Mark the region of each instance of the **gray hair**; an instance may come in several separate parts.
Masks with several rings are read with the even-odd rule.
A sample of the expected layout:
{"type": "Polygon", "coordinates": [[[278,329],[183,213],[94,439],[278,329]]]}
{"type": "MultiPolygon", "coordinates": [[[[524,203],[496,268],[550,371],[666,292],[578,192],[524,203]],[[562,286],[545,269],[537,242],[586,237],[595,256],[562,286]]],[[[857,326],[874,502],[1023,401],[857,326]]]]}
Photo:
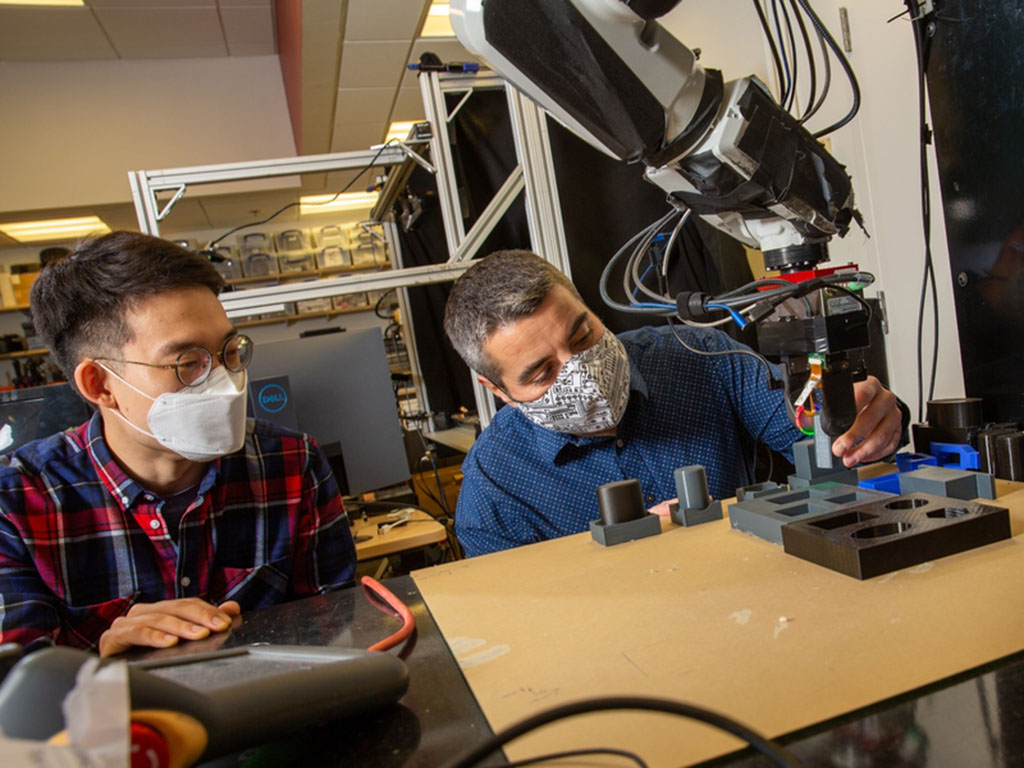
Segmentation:
{"type": "Polygon", "coordinates": [[[558,284],[563,286],[579,299],[579,295],[569,278],[544,259],[527,250],[501,250],[478,261],[455,282],[447,301],[444,319],[444,329],[453,346],[468,366],[497,385],[502,386],[499,368],[484,351],[484,344],[495,331],[532,314],[558,284]]]}

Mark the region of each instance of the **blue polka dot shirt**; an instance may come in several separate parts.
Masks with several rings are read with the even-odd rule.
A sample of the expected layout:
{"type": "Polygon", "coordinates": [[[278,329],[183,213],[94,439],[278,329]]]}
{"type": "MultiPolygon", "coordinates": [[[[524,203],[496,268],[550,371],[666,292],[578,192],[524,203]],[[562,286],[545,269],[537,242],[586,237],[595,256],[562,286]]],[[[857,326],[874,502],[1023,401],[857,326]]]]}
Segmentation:
{"type": "MultiPolygon", "coordinates": [[[[614,437],[575,437],[537,426],[512,407],[503,407],[477,440],[463,463],[464,478],[459,495],[456,516],[456,534],[469,557],[584,531],[599,517],[596,488],[603,483],[636,478],[641,485],[647,508],[676,496],[673,470],[696,463],[705,466],[710,494],[719,499],[733,496],[737,487],[749,483],[750,437],[764,443],[792,458],[792,444],[803,437],[788,419],[781,389],[770,390],[766,369],[751,355],[703,356],[684,349],[667,326],[626,332],[619,336],[631,361],[630,400],[614,437]]],[[[676,329],[691,347],[711,351],[746,348],[717,330],[683,327],[676,329]]]]}

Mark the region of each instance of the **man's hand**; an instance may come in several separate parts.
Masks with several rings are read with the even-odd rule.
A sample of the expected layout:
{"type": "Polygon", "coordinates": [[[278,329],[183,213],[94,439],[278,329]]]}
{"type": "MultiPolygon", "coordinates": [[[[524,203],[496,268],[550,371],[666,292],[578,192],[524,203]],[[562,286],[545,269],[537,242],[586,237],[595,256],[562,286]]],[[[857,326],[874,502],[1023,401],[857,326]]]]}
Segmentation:
{"type": "Polygon", "coordinates": [[[222,632],[231,626],[232,618],[241,614],[239,603],[228,600],[217,607],[198,598],[186,598],[153,603],[141,603],[133,605],[126,615],[115,619],[108,630],[101,635],[99,643],[100,656],[106,657],[121,653],[134,646],[142,646],[162,648],[174,645],[181,639],[192,640],[205,638],[212,632],[222,632]]]}
{"type": "Polygon", "coordinates": [[[875,376],[868,376],[866,380],[854,384],[854,393],[858,414],[851,428],[835,440],[832,449],[834,456],[842,458],[845,467],[851,467],[859,463],[879,460],[891,454],[898,448],[902,430],[902,416],[896,396],[883,387],[875,376]]]}

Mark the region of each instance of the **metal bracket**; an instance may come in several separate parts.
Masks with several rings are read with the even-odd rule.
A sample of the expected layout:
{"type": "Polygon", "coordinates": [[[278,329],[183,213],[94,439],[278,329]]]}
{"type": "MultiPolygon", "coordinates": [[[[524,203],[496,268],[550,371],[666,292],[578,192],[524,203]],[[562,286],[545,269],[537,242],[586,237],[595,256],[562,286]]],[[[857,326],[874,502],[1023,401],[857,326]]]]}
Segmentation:
{"type": "Polygon", "coordinates": [[[852,46],[849,22],[848,9],[845,7],[840,7],[839,10],[842,38],[844,51],[848,53],[852,52],[852,46]]]}
{"type": "Polygon", "coordinates": [[[884,291],[880,290],[877,293],[878,305],[878,309],[880,316],[881,329],[884,335],[888,335],[889,329],[887,309],[885,295],[884,291]]]}
{"type": "Polygon", "coordinates": [[[449,263],[455,263],[469,260],[474,256],[500,219],[507,211],[510,206],[524,188],[524,175],[521,166],[517,166],[511,173],[466,234],[459,246],[449,259],[449,263]]]}
{"type": "Polygon", "coordinates": [[[154,197],[156,192],[160,191],[164,191],[168,189],[176,189],[175,193],[165,206],[165,207],[158,212],[156,217],[157,221],[162,221],[170,212],[173,207],[184,195],[188,186],[183,183],[179,185],[168,187],[153,187],[154,197]]]}

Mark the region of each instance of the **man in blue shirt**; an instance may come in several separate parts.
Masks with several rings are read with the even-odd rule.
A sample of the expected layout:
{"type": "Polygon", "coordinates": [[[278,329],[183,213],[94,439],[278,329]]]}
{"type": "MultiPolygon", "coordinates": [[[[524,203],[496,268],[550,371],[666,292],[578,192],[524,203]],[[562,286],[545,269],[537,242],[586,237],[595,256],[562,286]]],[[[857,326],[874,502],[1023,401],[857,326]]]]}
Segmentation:
{"type": "MultiPolygon", "coordinates": [[[[747,482],[744,434],[792,458],[792,444],[803,437],[789,419],[781,390],[770,390],[766,370],[753,355],[727,351],[748,349],[719,331],[684,326],[675,330],[689,346],[714,354],[702,355],[686,350],[668,326],[613,335],[583,303],[571,282],[547,262],[526,251],[500,251],[478,262],[455,283],[446,307],[445,328],[450,340],[481,383],[510,407],[502,408],[466,457],[456,516],[457,536],[469,557],[583,531],[598,517],[596,486],[621,479],[639,479],[648,507],[675,497],[672,470],[685,465],[704,464],[712,496],[723,499],[747,482]]],[[[833,451],[848,466],[885,457],[897,449],[904,428],[897,398],[871,376],[854,387],[860,414],[849,431],[835,440],[833,451]]]]}

